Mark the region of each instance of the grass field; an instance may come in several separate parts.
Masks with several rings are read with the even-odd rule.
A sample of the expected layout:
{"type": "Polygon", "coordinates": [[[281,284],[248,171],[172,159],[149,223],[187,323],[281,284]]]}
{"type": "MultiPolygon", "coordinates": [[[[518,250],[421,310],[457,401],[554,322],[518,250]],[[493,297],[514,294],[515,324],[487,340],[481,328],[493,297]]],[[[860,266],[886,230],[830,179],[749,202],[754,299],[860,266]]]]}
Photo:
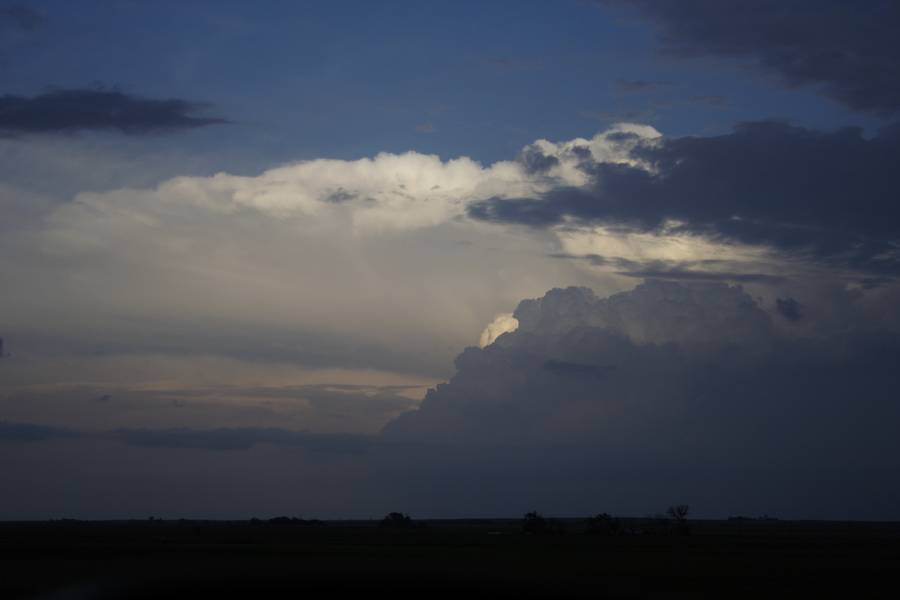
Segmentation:
{"type": "Polygon", "coordinates": [[[588,535],[583,520],[557,520],[561,530],[543,535],[523,534],[520,520],[426,521],[409,528],[387,529],[374,522],[329,522],[314,524],[251,522],[154,521],[0,523],[0,598],[50,598],[315,597],[387,593],[389,597],[457,597],[475,594],[496,597],[727,598],[802,597],[900,598],[900,524],[767,521],[691,521],[691,535],[672,535],[659,521],[626,519],[622,535],[588,535]]]}

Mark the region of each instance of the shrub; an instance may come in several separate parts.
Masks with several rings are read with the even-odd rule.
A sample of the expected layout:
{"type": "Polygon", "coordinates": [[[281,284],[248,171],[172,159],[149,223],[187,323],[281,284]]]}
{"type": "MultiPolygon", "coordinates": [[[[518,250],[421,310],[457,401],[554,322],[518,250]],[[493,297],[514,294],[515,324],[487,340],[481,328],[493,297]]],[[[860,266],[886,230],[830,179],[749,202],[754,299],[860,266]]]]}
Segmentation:
{"type": "Polygon", "coordinates": [[[543,516],[536,512],[532,511],[524,515],[522,523],[522,529],[524,533],[531,534],[540,534],[547,533],[550,529],[548,521],[543,516]]]}
{"type": "Polygon", "coordinates": [[[381,527],[398,529],[399,528],[407,528],[412,527],[413,522],[410,516],[404,513],[396,512],[391,512],[383,518],[380,524],[381,527]]]}
{"type": "Polygon", "coordinates": [[[624,533],[624,528],[622,522],[607,513],[601,513],[587,519],[587,533],[593,535],[620,535],[624,533]]]}

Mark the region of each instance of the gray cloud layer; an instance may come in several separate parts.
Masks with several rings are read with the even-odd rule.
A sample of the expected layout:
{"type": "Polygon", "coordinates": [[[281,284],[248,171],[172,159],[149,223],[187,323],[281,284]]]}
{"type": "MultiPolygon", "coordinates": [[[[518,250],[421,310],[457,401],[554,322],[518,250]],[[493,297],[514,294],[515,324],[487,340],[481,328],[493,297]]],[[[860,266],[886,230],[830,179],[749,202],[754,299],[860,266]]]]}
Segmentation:
{"type": "Polygon", "coordinates": [[[659,25],[665,52],[683,56],[720,56],[751,59],[764,69],[776,74],[789,86],[815,85],[819,87],[823,94],[854,109],[885,115],[896,115],[900,110],[900,38],[896,35],[900,25],[900,5],[890,0],[856,3],[837,0],[742,0],[727,2],[716,0],[685,0],[677,2],[662,0],[604,0],[609,4],[623,4],[635,6],[659,25]]]}
{"type": "Polygon", "coordinates": [[[767,512],[783,516],[896,518],[898,440],[893,429],[899,417],[900,339],[878,323],[847,324],[836,334],[814,329],[798,335],[784,314],[800,307],[788,301],[766,308],[740,288],[717,283],[680,283],[649,281],[628,292],[600,299],[586,288],[553,289],[540,299],[522,301],[516,311],[519,327],[483,349],[469,348],[457,358],[457,375],[430,392],[419,410],[402,415],[376,436],[311,434],[275,428],[163,429],[119,429],[96,432],[9,423],[0,425],[1,461],[15,491],[0,507],[8,514],[35,514],[35,510],[53,510],[59,503],[45,490],[72,480],[71,474],[46,475],[56,469],[92,467],[61,491],[68,514],[87,514],[104,508],[93,499],[111,493],[127,510],[215,515],[256,514],[287,505],[294,514],[348,517],[399,509],[423,516],[509,515],[535,508],[558,514],[586,514],[600,509],[640,515],[678,499],[692,503],[700,514],[725,516],[729,512],[767,512]],[[106,473],[123,473],[136,488],[195,490],[177,502],[152,494],[139,497],[112,484],[106,473]],[[203,489],[221,491],[212,497],[197,486],[197,470],[204,471],[203,489]],[[41,468],[43,484],[35,487],[34,468],[41,468]]]}
{"type": "Polygon", "coordinates": [[[900,132],[888,127],[873,139],[865,139],[856,128],[827,133],[775,122],[741,124],[730,134],[713,137],[686,137],[641,143],[631,154],[652,166],[649,170],[632,165],[584,161],[582,168],[593,180],[592,186],[553,189],[540,196],[518,199],[492,198],[469,206],[469,216],[486,221],[519,223],[539,227],[556,225],[572,219],[585,223],[605,223],[643,231],[657,231],[677,220],[670,233],[689,232],[742,243],[767,245],[788,253],[805,254],[824,261],[879,271],[896,271],[900,216],[896,201],[896,174],[900,168],[900,132]]]}
{"type": "Polygon", "coordinates": [[[81,89],[68,89],[52,91],[32,97],[10,95],[0,96],[0,135],[16,135],[42,133],[61,133],[85,130],[110,130],[132,135],[138,135],[188,129],[228,122],[223,118],[195,116],[196,112],[206,108],[206,104],[177,99],[160,100],[143,98],[113,90],[81,89]]]}

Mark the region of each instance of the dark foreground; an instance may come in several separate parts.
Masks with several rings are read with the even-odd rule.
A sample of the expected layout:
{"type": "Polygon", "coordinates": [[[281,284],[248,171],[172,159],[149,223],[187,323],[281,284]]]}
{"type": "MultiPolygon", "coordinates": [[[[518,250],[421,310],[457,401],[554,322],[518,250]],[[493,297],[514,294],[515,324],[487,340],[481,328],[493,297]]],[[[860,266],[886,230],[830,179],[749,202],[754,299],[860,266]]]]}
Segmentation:
{"type": "Polygon", "coordinates": [[[80,598],[321,597],[348,594],[371,596],[385,592],[389,598],[424,598],[482,595],[505,598],[542,597],[642,598],[900,597],[900,524],[758,521],[736,522],[693,522],[689,537],[633,522],[623,535],[586,535],[579,520],[562,521],[563,531],[537,535],[522,534],[519,521],[431,521],[412,528],[391,530],[372,523],[332,522],[319,524],[179,521],[0,523],[0,598],[80,598]]]}

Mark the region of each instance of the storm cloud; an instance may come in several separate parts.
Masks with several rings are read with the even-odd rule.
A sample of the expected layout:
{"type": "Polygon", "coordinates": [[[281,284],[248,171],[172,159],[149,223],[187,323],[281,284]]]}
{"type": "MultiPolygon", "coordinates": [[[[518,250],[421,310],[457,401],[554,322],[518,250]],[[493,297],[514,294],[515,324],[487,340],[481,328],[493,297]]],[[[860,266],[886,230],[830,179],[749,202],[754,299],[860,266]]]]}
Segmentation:
{"type": "MultiPolygon", "coordinates": [[[[502,334],[484,349],[468,348],[457,357],[455,376],[431,390],[419,409],[402,414],[376,435],[310,433],[273,427],[79,429],[8,423],[0,425],[5,461],[21,455],[53,472],[70,454],[96,456],[94,469],[129,472],[132,468],[164,488],[178,477],[169,461],[192,466],[217,465],[203,480],[214,489],[229,489],[235,478],[249,478],[259,457],[285,468],[262,469],[252,477],[258,487],[276,486],[297,511],[327,516],[340,505],[343,517],[399,507],[417,514],[476,515],[505,514],[537,505],[556,514],[583,514],[592,510],[651,511],[676,497],[686,499],[704,515],[736,510],[825,517],[851,513],[859,517],[890,518],[895,512],[898,443],[893,430],[900,413],[898,401],[900,342],[895,330],[876,322],[843,328],[839,334],[781,328],[779,308],[762,304],[739,287],[712,282],[686,284],[650,280],[627,292],[602,297],[585,288],[553,289],[541,298],[521,301],[514,314],[519,328],[502,334]],[[321,471],[337,464],[340,471],[321,471]]],[[[118,489],[115,493],[133,511],[162,510],[152,497],[143,501],[118,489]]],[[[267,507],[272,500],[252,500],[249,489],[236,489],[230,507],[267,507]]],[[[19,494],[33,486],[20,467],[9,464],[19,494]]],[[[94,485],[107,485],[103,479],[82,481],[77,488],[89,497],[94,485]]],[[[177,507],[182,515],[192,504],[177,507]]]]}
{"type": "Polygon", "coordinates": [[[633,290],[601,299],[585,288],[554,289],[539,299],[522,301],[514,314],[520,326],[484,348],[468,348],[456,359],[457,375],[429,392],[419,409],[402,415],[384,428],[386,439],[481,446],[543,447],[549,455],[576,447],[583,458],[621,468],[650,469],[676,468],[697,474],[709,469],[747,469],[748,478],[772,468],[776,462],[794,469],[885,469],[895,467],[900,446],[891,430],[900,414],[898,363],[900,359],[900,337],[873,324],[833,335],[820,332],[798,336],[777,326],[770,313],[740,287],[710,282],[689,284],[648,280],[633,290]]]}
{"type": "Polygon", "coordinates": [[[0,96],[0,135],[11,136],[30,134],[66,133],[89,130],[102,131],[115,131],[130,135],[141,135],[189,129],[229,122],[223,118],[199,116],[195,114],[207,108],[208,104],[178,99],[147,99],[115,90],[93,89],[61,89],[29,97],[13,95],[0,96]]]}
{"type": "Polygon", "coordinates": [[[418,518],[544,514],[649,514],[684,501],[697,517],[768,513],[787,518],[898,518],[900,307],[900,129],[887,121],[900,115],[900,10],[896,2],[655,0],[531,3],[510,21],[509,9],[458,3],[392,15],[366,5],[312,10],[289,2],[274,10],[186,3],[176,28],[167,9],[152,3],[37,3],[8,0],[0,6],[0,67],[9,86],[0,92],[0,331],[0,469],[4,482],[0,518],[248,517],[265,513],[360,519],[399,510],[418,518]],[[653,121],[610,123],[616,114],[653,121]],[[574,134],[589,119],[605,126],[574,134]]]}
{"type": "Polygon", "coordinates": [[[603,224],[643,232],[665,230],[669,234],[685,233],[744,244],[768,246],[785,253],[810,257],[828,263],[879,271],[897,272],[900,220],[896,200],[896,174],[900,168],[900,132],[895,128],[886,128],[873,138],[865,138],[859,129],[850,128],[834,132],[822,132],[777,122],[760,122],[738,125],[732,133],[718,136],[669,138],[644,141],[631,150],[632,164],[585,160],[579,167],[591,177],[591,185],[557,188],[527,199],[492,198],[469,205],[468,214],[477,219],[545,227],[570,223],[603,224]]]}
{"type": "Polygon", "coordinates": [[[827,96],[853,109],[891,116],[900,113],[900,40],[897,35],[900,24],[900,5],[891,1],[868,2],[861,4],[837,0],[756,0],[729,2],[714,0],[692,0],[673,2],[662,0],[600,0],[605,4],[633,6],[658,24],[664,53],[683,57],[716,56],[750,60],[766,71],[773,73],[787,86],[814,86],[827,96]]]}
{"type": "MultiPolygon", "coordinates": [[[[252,497],[257,488],[277,486],[279,502],[305,514],[356,516],[398,507],[420,515],[483,516],[510,514],[537,506],[556,514],[585,514],[599,508],[631,514],[658,509],[673,498],[687,499],[699,514],[713,516],[729,510],[823,517],[895,518],[899,445],[893,430],[900,413],[898,402],[900,347],[899,329],[874,320],[846,321],[836,334],[818,326],[803,330],[782,326],[779,307],[762,303],[740,287],[717,283],[647,281],[630,291],[603,297],[586,288],[553,289],[540,298],[521,301],[514,314],[519,328],[501,334],[483,349],[469,347],[457,357],[454,377],[430,390],[420,408],[401,414],[376,435],[310,433],[274,427],[76,429],[12,423],[0,424],[3,457],[18,494],[28,497],[35,479],[13,461],[20,455],[51,473],[73,455],[92,458],[92,471],[141,472],[140,480],[167,489],[182,473],[204,468],[203,486],[232,490],[235,480],[253,479],[255,487],[235,488],[228,502],[209,506],[264,510],[273,500],[252,497]],[[255,469],[262,456],[275,469],[255,469]]],[[[160,498],[139,498],[120,489],[113,491],[130,511],[166,510],[160,498]]],[[[110,486],[107,479],[80,480],[77,492],[91,498],[93,486],[110,486]]],[[[56,506],[45,493],[36,506],[56,506]]],[[[190,502],[170,509],[190,513],[190,502]]],[[[812,309],[802,322],[816,318],[812,309]]],[[[34,515],[34,505],[20,512],[34,515]]]]}

